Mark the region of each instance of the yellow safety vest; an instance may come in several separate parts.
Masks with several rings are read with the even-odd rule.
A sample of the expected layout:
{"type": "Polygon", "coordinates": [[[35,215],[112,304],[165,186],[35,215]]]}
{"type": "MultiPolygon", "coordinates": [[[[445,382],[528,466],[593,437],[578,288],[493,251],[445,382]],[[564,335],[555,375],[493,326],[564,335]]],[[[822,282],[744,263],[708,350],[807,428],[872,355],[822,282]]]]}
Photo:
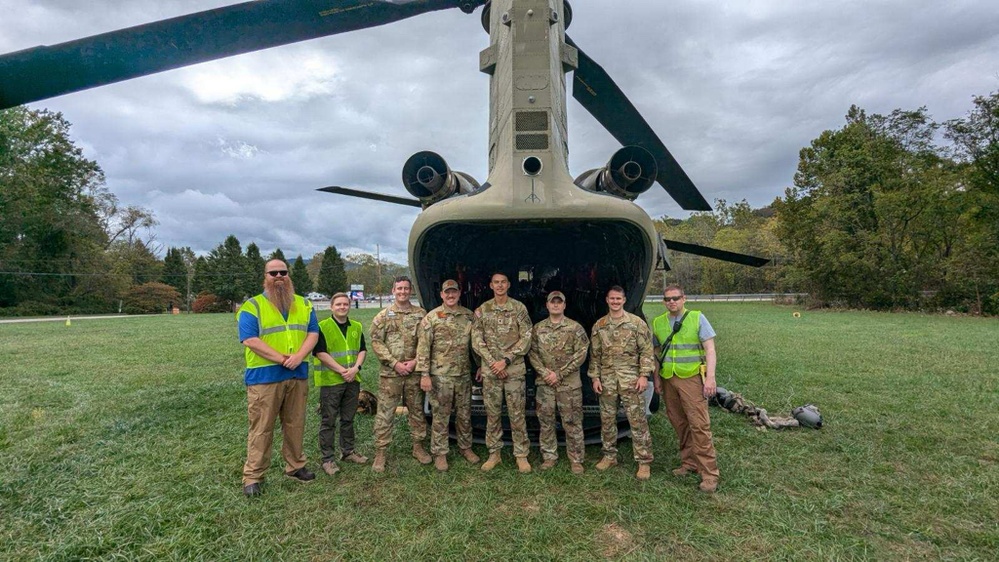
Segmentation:
{"type": "MultiPolygon", "coordinates": [[[[660,374],[661,378],[668,379],[675,375],[679,378],[688,378],[698,374],[701,364],[705,363],[705,354],[699,338],[699,330],[701,313],[697,311],[690,311],[683,321],[681,328],[672,338],[671,343],[662,363],[660,374]]],[[[667,311],[653,321],[653,331],[658,342],[662,345],[674,330],[667,311]]],[[[681,316],[685,311],[681,311],[681,316]]]]}
{"type": "MultiPolygon", "coordinates": [[[[289,355],[299,351],[308,334],[308,326],[312,310],[312,303],[300,296],[295,294],[287,321],[278,309],[263,295],[259,295],[245,301],[237,313],[237,320],[241,313],[247,312],[258,320],[258,337],[269,346],[280,353],[289,355]]],[[[278,364],[256,354],[250,348],[244,347],[244,356],[247,369],[273,366],[278,364]]]]}
{"type": "MultiPolygon", "coordinates": [[[[346,367],[354,367],[360,348],[360,343],[363,331],[361,323],[350,319],[346,339],[334,319],[331,317],[318,323],[326,342],[327,351],[339,365],[346,367]]],[[[324,365],[314,356],[312,360],[314,386],[318,387],[327,386],[336,386],[345,382],[340,374],[324,365]]]]}

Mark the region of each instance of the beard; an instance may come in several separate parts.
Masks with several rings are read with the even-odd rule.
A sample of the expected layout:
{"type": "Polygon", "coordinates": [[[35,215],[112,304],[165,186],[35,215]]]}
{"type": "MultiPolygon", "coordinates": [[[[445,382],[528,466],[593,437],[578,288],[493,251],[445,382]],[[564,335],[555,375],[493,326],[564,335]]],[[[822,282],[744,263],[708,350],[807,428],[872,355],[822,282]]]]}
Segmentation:
{"type": "Polygon", "coordinates": [[[273,278],[269,277],[264,280],[264,287],[268,300],[276,307],[283,312],[290,311],[294,296],[294,290],[293,283],[289,275],[282,278],[273,278]]]}

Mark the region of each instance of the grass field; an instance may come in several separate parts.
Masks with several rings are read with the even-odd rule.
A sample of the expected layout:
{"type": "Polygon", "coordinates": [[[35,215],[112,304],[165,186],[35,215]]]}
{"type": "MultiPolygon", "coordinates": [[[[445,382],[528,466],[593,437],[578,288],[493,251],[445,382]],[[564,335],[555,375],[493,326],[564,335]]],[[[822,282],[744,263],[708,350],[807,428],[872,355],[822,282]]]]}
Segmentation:
{"type": "MultiPolygon", "coordinates": [[[[621,448],[622,465],[602,474],[591,469],[600,451],[589,447],[587,473],[576,478],[564,458],[553,472],[518,475],[507,450],[503,469],[484,474],[456,460],[450,472],[439,474],[408,456],[409,438],[399,418],[387,472],[376,476],[369,467],[347,466],[332,479],[323,474],[306,486],[282,477],[278,447],[264,496],[248,501],[239,490],[247,425],[240,349],[231,315],[168,316],[0,326],[0,559],[408,560],[567,559],[929,559],[996,560],[999,547],[999,322],[995,319],[853,312],[806,312],[798,319],[784,306],[724,303],[701,306],[718,331],[719,383],[777,414],[809,401],[823,409],[825,429],[762,433],[735,415],[711,410],[722,481],[714,497],[698,493],[695,477],[675,478],[669,472],[677,464],[675,436],[662,413],[652,420],[655,459],[651,482],[637,483],[629,443],[621,448]]],[[[316,471],[317,392],[310,393],[306,451],[316,471]]],[[[359,451],[371,454],[371,417],[358,418],[359,451]]],[[[362,310],[357,318],[367,323],[374,311],[362,310]]]]}

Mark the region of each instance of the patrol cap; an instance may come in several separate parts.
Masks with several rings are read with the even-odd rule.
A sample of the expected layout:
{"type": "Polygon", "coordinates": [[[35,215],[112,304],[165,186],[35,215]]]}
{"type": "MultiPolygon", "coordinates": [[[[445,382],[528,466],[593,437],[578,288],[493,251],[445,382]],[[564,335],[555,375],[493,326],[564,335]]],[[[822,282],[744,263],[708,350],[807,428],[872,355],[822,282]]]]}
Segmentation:
{"type": "Polygon", "coordinates": [[[566,300],[564,294],[560,291],[555,290],[549,293],[546,298],[546,302],[551,302],[553,299],[558,298],[565,302],[566,300]]]}
{"type": "Polygon", "coordinates": [[[443,282],[441,291],[454,290],[460,290],[458,283],[455,280],[449,279],[443,282]]]}

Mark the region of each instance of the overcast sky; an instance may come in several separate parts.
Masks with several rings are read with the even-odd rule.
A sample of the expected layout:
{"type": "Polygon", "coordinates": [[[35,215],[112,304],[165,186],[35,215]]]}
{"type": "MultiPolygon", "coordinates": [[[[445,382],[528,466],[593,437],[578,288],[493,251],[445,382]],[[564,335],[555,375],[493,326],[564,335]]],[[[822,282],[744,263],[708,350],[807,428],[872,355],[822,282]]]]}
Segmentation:
{"type": "MultiPolygon", "coordinates": [[[[155,212],[158,243],[206,252],[233,233],[245,244],[255,241],[266,254],[278,246],[289,256],[310,256],[332,243],[344,253],[381,250],[383,257],[404,263],[409,230],[418,210],[315,192],[319,186],[340,185],[406,196],[399,177],[404,160],[418,150],[435,150],[454,168],[485,181],[489,78],[478,71],[478,52],[489,44],[478,18],[453,10],[428,14],[391,25],[228,58],[31,104],[62,112],[71,123],[75,142],[105,169],[108,187],[126,204],[140,205],[155,212]]],[[[973,98],[999,89],[999,13],[994,0],[817,1],[575,0],[571,36],[591,57],[604,66],[655,129],[707,199],[746,200],[755,207],[769,203],[791,183],[799,151],[824,130],[839,128],[851,103],[877,114],[925,106],[938,122],[965,115],[973,98]]],[[[0,0],[0,54],[236,3],[223,0],[0,0]]],[[[577,103],[569,101],[570,169],[574,175],[604,163],[619,145],[577,103]]],[[[653,216],[686,216],[658,185],[637,200],[653,216]]]]}

